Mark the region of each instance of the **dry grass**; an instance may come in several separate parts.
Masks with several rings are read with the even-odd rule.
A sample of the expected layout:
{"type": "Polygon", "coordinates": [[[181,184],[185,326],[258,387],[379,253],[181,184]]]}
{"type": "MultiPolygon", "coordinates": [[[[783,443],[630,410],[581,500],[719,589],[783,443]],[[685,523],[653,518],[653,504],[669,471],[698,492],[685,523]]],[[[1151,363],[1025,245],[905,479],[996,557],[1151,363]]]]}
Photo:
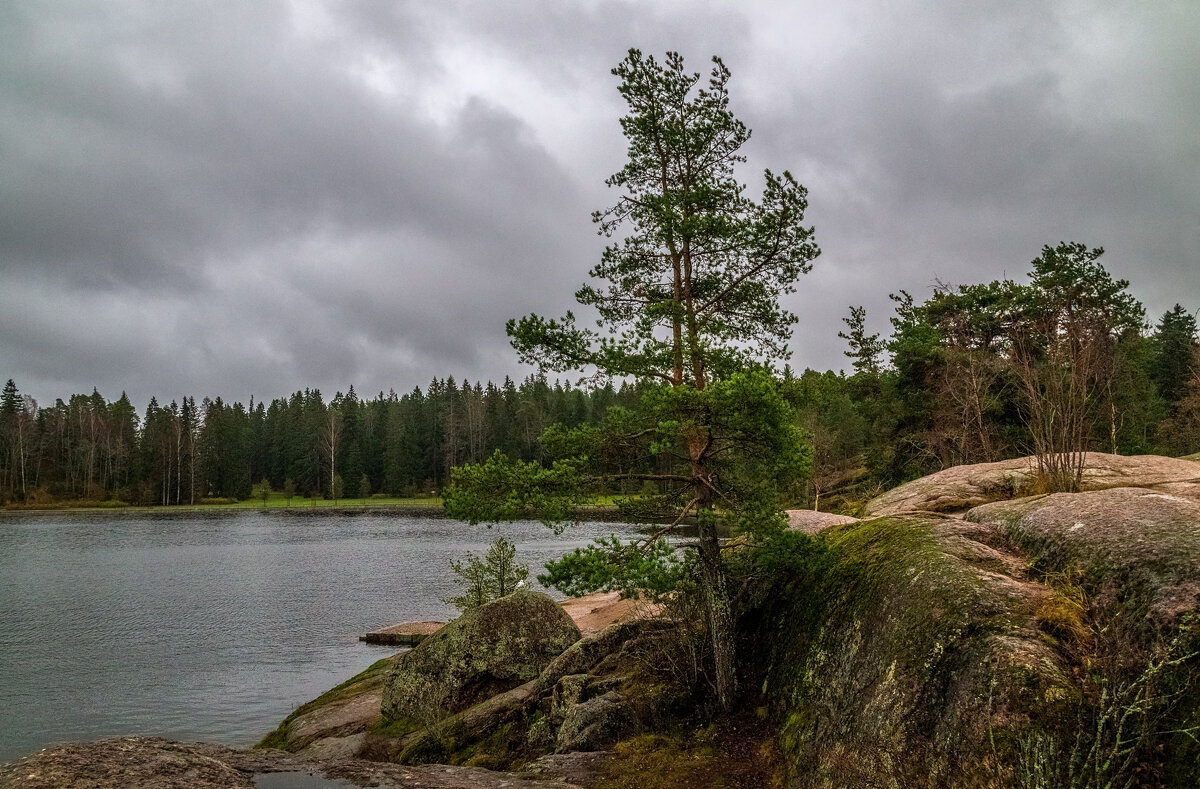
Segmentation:
{"type": "Polygon", "coordinates": [[[783,789],[787,784],[786,769],[770,728],[764,723],[747,715],[721,720],[705,728],[680,734],[645,734],[618,743],[602,780],[596,785],[596,789],[733,789],[744,787],[759,789],[783,789]]]}
{"type": "Polygon", "coordinates": [[[1088,619],[1088,606],[1085,591],[1079,583],[1079,573],[1054,573],[1043,579],[1052,591],[1039,605],[1034,614],[1039,627],[1075,648],[1087,648],[1093,643],[1094,630],[1088,619]]]}

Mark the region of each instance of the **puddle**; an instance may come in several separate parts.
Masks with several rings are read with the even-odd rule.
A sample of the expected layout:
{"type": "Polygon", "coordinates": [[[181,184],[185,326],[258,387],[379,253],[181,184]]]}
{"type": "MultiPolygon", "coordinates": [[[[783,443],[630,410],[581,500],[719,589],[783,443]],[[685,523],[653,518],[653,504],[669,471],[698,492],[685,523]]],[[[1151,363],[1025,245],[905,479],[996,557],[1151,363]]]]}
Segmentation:
{"type": "Polygon", "coordinates": [[[325,778],[319,774],[312,774],[301,771],[289,772],[259,773],[254,776],[254,782],[257,789],[359,789],[355,785],[341,780],[325,778]]]}

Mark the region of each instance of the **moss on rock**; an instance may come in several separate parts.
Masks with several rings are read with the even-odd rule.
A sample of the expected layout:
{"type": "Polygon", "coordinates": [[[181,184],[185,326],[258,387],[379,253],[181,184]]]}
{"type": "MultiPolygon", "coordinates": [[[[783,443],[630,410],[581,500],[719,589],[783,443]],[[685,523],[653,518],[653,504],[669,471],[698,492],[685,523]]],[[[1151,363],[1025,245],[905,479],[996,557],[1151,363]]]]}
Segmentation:
{"type": "MultiPolygon", "coordinates": [[[[1031,497],[976,506],[962,520],[928,513],[888,516],[825,529],[817,539],[829,549],[823,566],[811,568],[802,581],[781,578],[765,609],[748,618],[750,644],[766,658],[761,666],[763,686],[795,787],[1010,787],[1150,785],[1194,788],[1200,768],[1200,563],[1200,502],[1157,485],[1154,489],[1119,488],[1031,497]]],[[[912,490],[939,502],[955,498],[928,479],[912,490]]],[[[1153,458],[1108,463],[1122,473],[1131,463],[1143,474],[1153,458]]]]}
{"type": "Polygon", "coordinates": [[[1033,613],[1045,589],[997,570],[1007,565],[990,546],[977,542],[972,527],[951,520],[925,516],[882,518],[828,529],[821,535],[832,551],[828,570],[774,603],[772,613],[759,619],[753,642],[771,647],[764,673],[764,690],[780,727],[780,742],[797,787],[983,786],[1004,784],[1003,755],[995,752],[1030,727],[1059,732],[1078,696],[1060,660],[1038,628],[1033,613]]]}
{"type": "Polygon", "coordinates": [[[1136,748],[1141,767],[1155,770],[1166,786],[1195,787],[1200,775],[1200,639],[1200,502],[1160,491],[1140,488],[1118,488],[1100,491],[1032,497],[980,506],[965,514],[967,519],[992,529],[1027,553],[1031,567],[1053,587],[1079,590],[1073,596],[1085,610],[1087,632],[1077,639],[1081,660],[1089,667],[1083,691],[1090,696],[1090,719],[1127,725],[1123,737],[1136,748]]]}
{"type": "Polygon", "coordinates": [[[257,744],[256,748],[272,748],[294,752],[300,751],[318,739],[344,736],[365,731],[379,716],[379,700],[388,670],[401,656],[395,655],[377,661],[365,670],[296,709],[257,744]]]}
{"type": "MultiPolygon", "coordinates": [[[[985,463],[956,466],[896,487],[867,503],[865,514],[878,517],[916,511],[948,513],[961,512],[989,502],[1008,500],[1031,492],[1038,487],[1038,466],[1036,456],[985,463]]],[[[1155,456],[1124,456],[1090,452],[1086,454],[1082,480],[1082,489],[1097,490],[1132,486],[1153,487],[1162,491],[1200,499],[1200,486],[1196,464],[1187,460],[1155,456]]]]}
{"type": "Polygon", "coordinates": [[[580,631],[562,608],[545,594],[529,591],[520,591],[465,613],[399,659],[386,684],[382,707],[385,719],[414,718],[432,723],[445,715],[462,711],[478,702],[534,679],[557,657],[580,638],[580,631]]]}

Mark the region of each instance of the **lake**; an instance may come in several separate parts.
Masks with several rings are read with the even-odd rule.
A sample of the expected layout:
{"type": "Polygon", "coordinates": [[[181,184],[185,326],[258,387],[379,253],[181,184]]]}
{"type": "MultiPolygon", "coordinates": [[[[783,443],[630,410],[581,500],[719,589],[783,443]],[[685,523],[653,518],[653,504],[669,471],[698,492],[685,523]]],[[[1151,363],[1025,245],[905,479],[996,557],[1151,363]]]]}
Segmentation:
{"type": "Polygon", "coordinates": [[[633,529],[620,524],[584,523],[559,535],[533,522],[474,527],[448,519],[380,514],[329,516],[245,512],[134,517],[107,514],[0,518],[0,763],[53,743],[134,734],[250,746],[273,728],[294,708],[396,650],[357,642],[360,633],[403,620],[446,619],[457,613],[443,601],[458,591],[448,560],[481,553],[499,535],[517,543],[518,557],[536,576],[546,561],[599,536],[633,529]]]}

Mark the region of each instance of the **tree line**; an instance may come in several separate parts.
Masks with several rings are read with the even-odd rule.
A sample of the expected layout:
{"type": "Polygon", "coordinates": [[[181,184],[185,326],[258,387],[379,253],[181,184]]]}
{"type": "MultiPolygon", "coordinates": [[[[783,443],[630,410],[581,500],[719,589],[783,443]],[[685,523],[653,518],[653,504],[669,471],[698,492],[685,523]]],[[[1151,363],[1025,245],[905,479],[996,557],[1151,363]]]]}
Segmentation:
{"type": "MultiPolygon", "coordinates": [[[[921,304],[904,292],[896,294],[891,337],[866,333],[866,311],[854,306],[845,321],[851,373],[783,370],[781,389],[813,446],[814,474],[792,497],[798,506],[827,508],[946,467],[1032,454],[1055,436],[1034,435],[1037,423],[1075,431],[1064,446],[1120,453],[1180,455],[1200,451],[1200,350],[1196,317],[1177,304],[1148,327],[1141,306],[1099,266],[1091,256],[1088,271],[1122,306],[1107,304],[1085,318],[1108,326],[1074,327],[1080,359],[1046,368],[1053,350],[1031,341],[1029,302],[1045,307],[1053,296],[1046,276],[1021,286],[1008,282],[939,287],[921,304]],[[1039,369],[1074,371],[1081,379],[1036,377],[1039,369]],[[1072,413],[1071,388],[1079,395],[1072,413]]],[[[521,382],[459,384],[450,376],[401,396],[391,392],[362,400],[352,388],[326,401],[315,388],[251,405],[189,396],[162,406],[153,398],[141,416],[125,394],[110,402],[97,391],[42,407],[9,379],[0,395],[0,500],[19,502],[116,499],[136,504],[195,504],[209,497],[245,499],[260,481],[302,497],[406,496],[441,491],[455,465],[479,462],[497,449],[516,460],[544,461],[541,433],[555,423],[571,428],[600,423],[611,405],[632,406],[639,398],[637,385],[582,388],[531,375],[521,382]]],[[[1068,328],[1057,327],[1053,337],[1068,337],[1068,328]]],[[[1089,291],[1075,282],[1077,300],[1089,291]]],[[[1072,307],[1077,323],[1086,316],[1072,307]]]]}
{"type": "MultiPolygon", "coordinates": [[[[1018,300],[1048,299],[1045,281],[1024,286],[1004,282],[939,288],[921,304],[905,293],[896,294],[891,337],[866,333],[866,312],[855,306],[846,320],[851,373],[783,370],[781,389],[813,446],[814,474],[792,497],[798,506],[826,508],[947,467],[1037,453],[1038,439],[1030,425],[1057,419],[1078,433],[1072,446],[1119,453],[1180,455],[1200,451],[1200,347],[1195,316],[1176,304],[1151,327],[1142,323],[1142,309],[1119,282],[1124,312],[1106,307],[1092,315],[1116,320],[1107,332],[1093,328],[1079,348],[1092,354],[1065,368],[1091,377],[1074,383],[1082,397],[1071,422],[1070,380],[1040,380],[1033,374],[1047,356],[1014,344],[1018,300]]],[[[141,416],[125,394],[110,402],[95,390],[43,407],[8,380],[0,397],[0,500],[19,502],[116,499],[136,504],[195,504],[208,497],[246,499],[260,481],[302,497],[408,496],[442,490],[454,466],[481,461],[497,449],[516,460],[544,461],[541,433],[553,423],[573,427],[601,423],[610,405],[632,406],[639,398],[637,385],[582,388],[532,375],[521,382],[459,384],[450,376],[401,396],[391,392],[362,400],[352,388],[327,400],[310,388],[265,404],[185,397],[162,406],[153,398],[141,416]]]]}
{"type": "Polygon", "coordinates": [[[191,504],[214,498],[246,499],[261,481],[290,495],[327,497],[403,496],[440,491],[454,465],[479,461],[495,449],[534,462],[544,457],[537,439],[547,426],[557,423],[573,426],[596,420],[609,406],[637,399],[635,384],[585,389],[531,375],[518,385],[508,378],[501,384],[434,379],[423,392],[419,386],[407,394],[381,393],[370,399],[359,398],[353,387],[326,401],[319,390],[308,389],[268,402],[236,402],[187,396],[163,406],[153,397],[141,416],[125,394],[110,402],[96,390],[42,407],[9,379],[0,398],[0,501],[115,500],[147,505],[191,504]]]}
{"type": "Polygon", "coordinates": [[[784,382],[814,446],[815,473],[803,498],[807,506],[819,505],[822,494],[883,488],[956,465],[1033,455],[1041,460],[1048,489],[1069,490],[1078,484],[1084,451],[1181,456],[1200,451],[1200,352],[1196,316],[1177,304],[1151,326],[1126,281],[1113,279],[1100,262],[1103,251],[1072,242],[1044,248],[1024,284],[1008,280],[956,286],[940,284],[923,303],[902,291],[891,296],[895,304],[890,338],[867,332],[865,310],[852,306],[843,332],[852,366],[851,375],[807,371],[784,382]]]}

